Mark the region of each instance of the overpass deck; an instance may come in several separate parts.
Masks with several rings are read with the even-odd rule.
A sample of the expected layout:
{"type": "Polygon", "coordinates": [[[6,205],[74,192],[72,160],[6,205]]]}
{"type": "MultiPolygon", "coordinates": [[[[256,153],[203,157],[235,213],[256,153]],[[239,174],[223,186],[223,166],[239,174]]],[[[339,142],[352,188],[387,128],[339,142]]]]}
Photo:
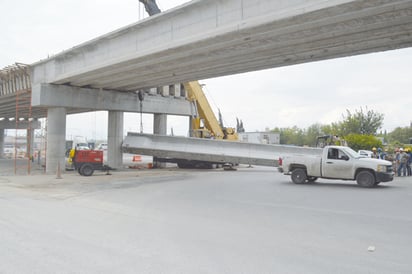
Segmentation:
{"type": "Polygon", "coordinates": [[[50,83],[124,91],[190,81],[295,64],[407,47],[412,47],[412,0],[406,0],[305,0],[283,1],[261,0],[246,1],[234,0],[195,0],[178,8],[148,18],[80,45],[33,65],[33,83],[50,83]]]}

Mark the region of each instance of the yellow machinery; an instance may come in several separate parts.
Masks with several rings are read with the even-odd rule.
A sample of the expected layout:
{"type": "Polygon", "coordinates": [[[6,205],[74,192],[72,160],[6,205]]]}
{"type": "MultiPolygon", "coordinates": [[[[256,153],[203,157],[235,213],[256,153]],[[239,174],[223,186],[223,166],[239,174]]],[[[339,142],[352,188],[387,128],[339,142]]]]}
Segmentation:
{"type": "MultiPolygon", "coordinates": [[[[195,105],[197,109],[196,113],[197,115],[192,118],[191,123],[191,136],[201,138],[210,138],[234,140],[238,140],[238,136],[234,128],[229,128],[223,127],[223,124],[219,123],[211,108],[209,103],[203,91],[201,86],[198,81],[192,81],[184,84],[185,89],[188,93],[188,97],[195,105]],[[203,120],[204,125],[201,125],[203,120]]],[[[139,0],[145,7],[146,10],[150,17],[161,12],[155,0],[139,0]]]]}
{"type": "Polygon", "coordinates": [[[198,116],[192,117],[191,123],[191,137],[206,138],[224,139],[233,140],[238,140],[238,136],[234,128],[227,128],[222,126],[219,122],[214,114],[210,105],[203,91],[201,86],[198,81],[191,81],[193,82],[184,83],[185,90],[187,91],[189,100],[190,100],[195,104],[198,116]]]}
{"type": "MultiPolygon", "coordinates": [[[[203,91],[201,86],[198,81],[184,83],[184,87],[188,94],[188,98],[193,102],[196,107],[196,116],[193,116],[191,122],[191,136],[201,138],[209,138],[233,140],[238,140],[238,136],[234,128],[227,128],[223,127],[223,123],[218,122],[203,91]],[[201,125],[203,120],[204,125],[201,125]]],[[[209,162],[199,161],[192,161],[184,159],[174,159],[173,161],[177,163],[180,168],[191,168],[196,167],[211,168],[215,165],[209,162]]],[[[139,0],[145,7],[146,12],[151,16],[161,12],[155,0],[139,0]]],[[[233,170],[233,164],[227,164],[225,168],[227,170],[233,170]]]]}

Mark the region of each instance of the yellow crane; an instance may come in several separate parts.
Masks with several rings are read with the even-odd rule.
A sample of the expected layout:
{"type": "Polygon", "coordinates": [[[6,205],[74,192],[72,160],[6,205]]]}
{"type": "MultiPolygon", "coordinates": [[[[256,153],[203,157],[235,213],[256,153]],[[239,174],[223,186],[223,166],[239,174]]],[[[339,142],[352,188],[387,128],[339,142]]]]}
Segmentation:
{"type": "MultiPolygon", "coordinates": [[[[196,107],[196,111],[197,115],[194,115],[191,119],[191,136],[201,138],[211,138],[233,140],[238,140],[238,136],[234,128],[224,127],[223,124],[218,121],[203,91],[202,87],[198,81],[191,81],[183,84],[186,91],[187,91],[189,100],[193,102],[196,107]]],[[[146,12],[151,16],[160,13],[161,11],[157,5],[156,0],[139,0],[145,7],[146,12]]]]}
{"type": "Polygon", "coordinates": [[[205,138],[227,139],[230,140],[238,140],[238,136],[234,128],[223,127],[216,117],[205,95],[201,86],[198,81],[194,81],[190,82],[184,83],[185,90],[187,91],[189,100],[191,100],[195,105],[197,110],[198,116],[192,117],[191,124],[191,133],[192,137],[205,138]],[[203,120],[204,125],[201,124],[203,120]]]}

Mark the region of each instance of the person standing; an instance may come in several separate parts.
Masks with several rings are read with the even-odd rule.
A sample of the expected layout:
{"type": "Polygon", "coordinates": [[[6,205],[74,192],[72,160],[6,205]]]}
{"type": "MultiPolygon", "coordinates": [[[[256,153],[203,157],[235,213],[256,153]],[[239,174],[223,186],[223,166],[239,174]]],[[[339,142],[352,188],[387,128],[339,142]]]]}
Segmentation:
{"type": "Polygon", "coordinates": [[[406,169],[407,171],[406,165],[408,161],[408,156],[404,151],[402,148],[400,148],[399,161],[398,176],[401,176],[401,173],[404,176],[406,176],[406,169]]]}
{"type": "Polygon", "coordinates": [[[375,158],[378,159],[379,157],[379,155],[378,155],[376,147],[373,147],[372,150],[373,154],[372,152],[371,158],[375,158]]]}
{"type": "Polygon", "coordinates": [[[412,175],[411,171],[412,157],[412,153],[410,148],[407,148],[406,151],[406,153],[408,157],[406,165],[407,172],[407,176],[411,176],[412,175]]]}

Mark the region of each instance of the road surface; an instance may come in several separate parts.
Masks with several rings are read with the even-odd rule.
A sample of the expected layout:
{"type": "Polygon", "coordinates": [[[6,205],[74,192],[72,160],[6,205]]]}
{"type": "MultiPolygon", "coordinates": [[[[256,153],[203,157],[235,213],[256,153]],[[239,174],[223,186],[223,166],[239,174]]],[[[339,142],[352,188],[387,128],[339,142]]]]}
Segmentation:
{"type": "Polygon", "coordinates": [[[274,168],[241,166],[237,171],[209,170],[147,169],[117,172],[110,176],[99,173],[91,177],[82,177],[75,173],[63,174],[63,180],[50,175],[14,176],[0,176],[0,273],[233,273],[406,273],[412,273],[412,179],[404,177],[372,189],[359,188],[354,182],[331,181],[321,180],[317,183],[308,185],[296,185],[290,182],[290,178],[279,173],[274,168]]]}

